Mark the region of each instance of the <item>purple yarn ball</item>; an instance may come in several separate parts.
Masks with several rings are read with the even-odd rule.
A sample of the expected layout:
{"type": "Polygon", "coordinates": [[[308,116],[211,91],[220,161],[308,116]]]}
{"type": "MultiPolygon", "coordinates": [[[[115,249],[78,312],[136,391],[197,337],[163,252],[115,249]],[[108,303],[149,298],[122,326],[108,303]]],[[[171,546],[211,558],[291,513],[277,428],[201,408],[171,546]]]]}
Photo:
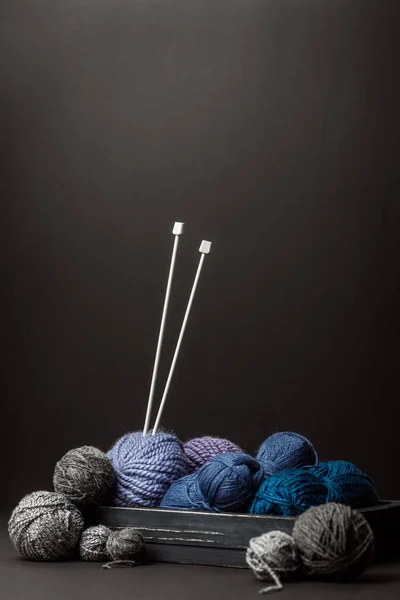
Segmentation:
{"type": "Polygon", "coordinates": [[[190,473],[194,472],[210,461],[213,457],[227,453],[243,453],[243,450],[238,446],[229,440],[221,438],[209,436],[205,436],[203,437],[195,438],[190,440],[184,444],[184,450],[190,466],[190,473]]]}
{"type": "Polygon", "coordinates": [[[116,483],[113,500],[115,505],[133,507],[158,507],[167,490],[174,482],[187,474],[189,470],[188,461],[184,452],[183,446],[176,436],[170,433],[159,432],[154,436],[150,433],[144,436],[141,431],[126,434],[116,441],[108,453],[116,474],[116,483]]]}

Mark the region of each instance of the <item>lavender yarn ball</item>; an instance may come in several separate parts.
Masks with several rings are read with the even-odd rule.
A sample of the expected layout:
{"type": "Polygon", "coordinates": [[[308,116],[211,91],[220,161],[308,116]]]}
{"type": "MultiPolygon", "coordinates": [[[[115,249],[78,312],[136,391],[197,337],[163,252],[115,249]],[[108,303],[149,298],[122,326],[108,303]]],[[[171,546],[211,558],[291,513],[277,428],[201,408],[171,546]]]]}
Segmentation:
{"type": "Polygon", "coordinates": [[[184,444],[184,450],[189,462],[190,469],[190,473],[195,472],[214,457],[226,453],[243,453],[243,450],[238,446],[229,440],[217,437],[205,436],[204,437],[194,438],[184,444]]]}
{"type": "Polygon", "coordinates": [[[253,496],[263,477],[263,473],[259,463],[253,458],[245,454],[230,453],[217,456],[213,458],[196,472],[179,480],[172,485],[163,498],[160,508],[179,510],[225,512],[239,512],[246,511],[253,496]]]}
{"type": "Polygon", "coordinates": [[[150,433],[144,436],[141,431],[126,434],[116,441],[113,447],[109,450],[108,454],[116,474],[116,482],[113,499],[114,505],[132,507],[158,507],[167,490],[174,482],[187,474],[189,467],[182,443],[172,433],[159,432],[154,436],[150,433]]]}
{"type": "Polygon", "coordinates": [[[79,542],[84,526],[83,518],[78,508],[63,495],[55,492],[37,491],[24,497],[12,512],[8,525],[9,537],[17,551],[25,558],[38,561],[56,561],[71,558],[79,542]]]}
{"type": "Polygon", "coordinates": [[[308,466],[313,466],[318,464],[318,457],[315,448],[308,439],[294,432],[279,432],[270,436],[263,442],[258,451],[257,458],[260,462],[267,476],[288,469],[296,469],[308,466]]]}
{"type": "Polygon", "coordinates": [[[82,560],[93,562],[102,561],[108,561],[107,545],[107,541],[111,533],[110,529],[103,525],[98,525],[87,528],[83,533],[80,542],[79,553],[82,560]]]}
{"type": "Polygon", "coordinates": [[[108,504],[111,500],[113,487],[115,482],[115,475],[113,467],[110,460],[107,455],[97,448],[90,446],[85,446],[68,451],[58,462],[55,467],[53,478],[54,491],[62,493],[79,507],[82,508],[103,504],[108,504]]]}

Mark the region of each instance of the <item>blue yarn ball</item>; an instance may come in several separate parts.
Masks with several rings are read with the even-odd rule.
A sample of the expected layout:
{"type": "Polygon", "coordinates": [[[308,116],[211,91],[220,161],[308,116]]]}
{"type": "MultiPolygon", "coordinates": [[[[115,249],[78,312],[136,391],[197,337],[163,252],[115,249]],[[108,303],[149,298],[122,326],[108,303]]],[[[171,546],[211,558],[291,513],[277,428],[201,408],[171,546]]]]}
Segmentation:
{"type": "Polygon", "coordinates": [[[270,436],[263,442],[258,451],[257,457],[263,468],[265,475],[270,475],[286,469],[297,469],[306,466],[318,465],[318,458],[316,450],[309,440],[299,434],[292,432],[279,432],[270,436]]]}
{"type": "Polygon", "coordinates": [[[263,473],[257,460],[245,454],[239,453],[226,453],[213,458],[196,472],[174,483],[168,490],[161,503],[161,508],[181,510],[225,512],[239,512],[246,511],[250,502],[263,477],[263,473]]]}
{"type": "Polygon", "coordinates": [[[324,504],[326,500],[327,490],[325,483],[306,470],[300,469],[294,470],[287,470],[276,473],[267,478],[261,485],[257,491],[249,510],[250,514],[266,514],[288,516],[295,516],[307,510],[310,506],[324,504]]]}
{"type": "Polygon", "coordinates": [[[307,469],[298,469],[282,471],[271,476],[264,481],[257,491],[249,510],[250,514],[267,514],[287,516],[297,516],[312,506],[333,502],[350,506],[354,508],[361,508],[378,504],[378,498],[371,478],[354,467],[354,472],[350,472],[349,464],[344,465],[342,460],[342,465],[325,464],[321,469],[320,476],[317,475],[319,467],[307,469]],[[335,468],[339,470],[339,475],[329,476],[335,468]],[[344,472],[340,473],[341,468],[344,472]]]}
{"type": "Polygon", "coordinates": [[[356,474],[362,474],[362,471],[352,463],[342,460],[335,460],[331,461],[320,462],[317,466],[315,466],[307,469],[317,476],[324,479],[330,479],[339,475],[356,474]]]}
{"type": "Polygon", "coordinates": [[[116,482],[113,500],[114,505],[133,507],[158,507],[167,490],[174,482],[188,473],[189,469],[189,464],[183,449],[183,445],[176,436],[170,433],[159,432],[155,435],[149,434],[143,436],[142,431],[126,434],[116,441],[113,447],[109,450],[108,455],[113,465],[116,476],[116,482]]]}
{"type": "Polygon", "coordinates": [[[338,460],[340,461],[329,461],[321,463],[316,467],[309,469],[309,472],[315,475],[327,484],[330,501],[348,505],[354,509],[377,505],[379,501],[375,487],[372,479],[353,464],[346,461],[338,460]],[[334,499],[336,494],[337,501],[334,499]]]}

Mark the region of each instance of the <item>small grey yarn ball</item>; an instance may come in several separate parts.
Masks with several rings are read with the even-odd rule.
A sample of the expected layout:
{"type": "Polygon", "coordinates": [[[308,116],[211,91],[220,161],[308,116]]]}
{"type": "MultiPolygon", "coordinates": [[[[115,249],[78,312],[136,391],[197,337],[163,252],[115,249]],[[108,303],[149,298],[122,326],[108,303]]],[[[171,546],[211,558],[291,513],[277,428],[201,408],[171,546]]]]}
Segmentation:
{"type": "Polygon", "coordinates": [[[142,562],[144,555],[144,540],[142,534],[134,529],[129,527],[118,530],[112,531],[107,541],[107,552],[110,560],[115,561],[125,561],[142,562]]]}
{"type": "Polygon", "coordinates": [[[103,525],[91,526],[83,532],[80,543],[79,552],[82,559],[86,561],[107,561],[109,557],[107,551],[107,541],[111,533],[110,529],[103,525]]]}
{"type": "Polygon", "coordinates": [[[297,574],[301,566],[301,564],[295,543],[292,537],[286,533],[281,531],[272,531],[251,539],[246,554],[246,559],[247,563],[259,580],[274,582],[274,585],[260,590],[260,593],[266,593],[273,590],[282,589],[282,580],[286,580],[297,574]]]}
{"type": "Polygon", "coordinates": [[[295,523],[293,531],[293,538],[297,546],[303,565],[304,571],[307,575],[341,580],[347,580],[355,577],[362,573],[372,562],[374,554],[374,537],[370,526],[363,515],[350,507],[335,503],[328,504],[312,507],[299,516],[295,523]]]}
{"type": "Polygon", "coordinates": [[[38,561],[55,561],[70,558],[78,545],[84,526],[83,518],[79,510],[66,498],[61,493],[42,491],[37,491],[24,497],[12,512],[8,525],[9,536],[16,550],[25,558],[38,561]]]}
{"type": "Polygon", "coordinates": [[[111,462],[107,455],[97,448],[90,446],[84,446],[79,448],[73,449],[66,453],[56,464],[53,477],[53,484],[56,492],[60,492],[81,508],[88,507],[110,502],[115,481],[115,473],[111,462]]]}

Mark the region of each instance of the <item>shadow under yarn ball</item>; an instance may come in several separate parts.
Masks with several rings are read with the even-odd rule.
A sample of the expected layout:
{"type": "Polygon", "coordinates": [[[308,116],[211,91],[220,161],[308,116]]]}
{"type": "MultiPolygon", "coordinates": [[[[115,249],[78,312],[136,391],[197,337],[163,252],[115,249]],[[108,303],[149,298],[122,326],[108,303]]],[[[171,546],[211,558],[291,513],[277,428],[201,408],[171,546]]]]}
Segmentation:
{"type": "Polygon", "coordinates": [[[144,436],[141,431],[126,434],[116,441],[113,447],[109,450],[108,455],[114,468],[116,476],[116,482],[113,499],[114,504],[121,506],[136,507],[158,507],[167,490],[174,482],[187,474],[189,470],[188,462],[181,443],[176,436],[170,433],[160,432],[153,436],[151,432],[144,436]]]}
{"type": "Polygon", "coordinates": [[[318,464],[318,458],[316,450],[309,440],[299,434],[292,432],[278,432],[268,437],[261,445],[257,454],[257,458],[260,462],[266,475],[271,475],[277,472],[287,469],[295,469],[307,466],[313,466],[318,464]]]}
{"type": "Polygon", "coordinates": [[[209,436],[202,436],[204,437],[194,438],[184,444],[184,450],[189,462],[190,473],[195,472],[214,457],[226,453],[243,453],[243,450],[238,446],[229,440],[217,437],[209,436]]]}
{"type": "Polygon", "coordinates": [[[25,558],[38,561],[56,561],[71,558],[79,542],[84,526],[83,518],[78,508],[63,495],[55,492],[37,491],[24,497],[12,512],[8,525],[9,537],[17,551],[25,558]]]}
{"type": "Polygon", "coordinates": [[[113,488],[115,481],[115,475],[113,467],[110,460],[104,452],[92,446],[84,446],[79,448],[73,449],[66,453],[56,464],[53,477],[53,483],[55,491],[62,493],[78,506],[82,508],[111,502],[113,488]]]}
{"type": "Polygon", "coordinates": [[[263,477],[263,472],[257,460],[245,454],[230,453],[217,456],[213,458],[196,472],[183,478],[172,485],[163,498],[161,508],[181,510],[225,512],[239,512],[246,511],[253,496],[263,477]]]}
{"type": "Polygon", "coordinates": [[[360,575],[372,562],[374,554],[374,537],[370,526],[363,515],[347,506],[334,503],[329,503],[325,505],[312,507],[296,520],[293,531],[293,538],[297,546],[304,570],[307,575],[340,580],[348,580],[360,575]]]}

